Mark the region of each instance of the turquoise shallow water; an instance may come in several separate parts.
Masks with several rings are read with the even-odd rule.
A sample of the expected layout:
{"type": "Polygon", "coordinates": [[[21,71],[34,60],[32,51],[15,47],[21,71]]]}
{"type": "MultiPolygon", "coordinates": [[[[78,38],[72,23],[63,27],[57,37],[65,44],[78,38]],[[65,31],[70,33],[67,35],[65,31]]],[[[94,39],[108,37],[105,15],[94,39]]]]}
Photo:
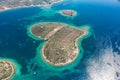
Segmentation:
{"type": "Polygon", "coordinates": [[[114,51],[118,51],[119,52],[118,48],[114,47],[114,42],[118,41],[118,46],[120,45],[119,42],[120,30],[119,26],[120,16],[119,17],[120,12],[118,4],[106,3],[87,2],[87,1],[83,2],[75,0],[71,1],[66,1],[62,3],[60,3],[55,5],[50,8],[44,8],[36,7],[26,8],[16,9],[10,10],[3,12],[0,13],[0,57],[2,58],[6,58],[15,60],[15,63],[20,65],[21,69],[20,70],[13,79],[14,80],[89,80],[88,77],[90,75],[88,75],[86,67],[88,67],[88,63],[87,63],[89,59],[92,55],[92,58],[99,57],[99,55],[96,50],[100,49],[99,48],[98,46],[105,45],[104,43],[99,43],[103,41],[103,40],[108,41],[107,37],[109,36],[111,40],[114,51]],[[82,54],[79,56],[75,62],[71,64],[64,67],[58,67],[58,68],[50,66],[43,61],[39,54],[41,46],[44,45],[45,41],[41,40],[36,40],[28,36],[28,27],[39,22],[61,22],[73,25],[78,28],[83,25],[89,25],[91,28],[92,35],[88,38],[84,39],[80,45],[81,41],[78,44],[81,51],[82,49],[82,54]],[[77,11],[78,15],[75,17],[66,17],[59,14],[58,11],[64,9],[72,9],[77,11]]]}
{"type": "MultiPolygon", "coordinates": [[[[42,39],[36,37],[30,33],[30,28],[34,25],[41,23],[39,22],[28,26],[27,31],[28,36],[36,40],[43,40],[44,41],[43,44],[41,44],[37,47],[36,54],[37,52],[36,56],[32,61],[32,63],[29,64],[32,64],[33,62],[33,69],[34,67],[34,66],[39,65],[37,66],[42,66],[40,67],[44,69],[42,69],[44,73],[44,74],[38,77],[41,78],[44,80],[50,77],[51,76],[56,75],[62,78],[65,76],[60,73],[62,73],[67,70],[67,71],[72,72],[76,72],[74,69],[74,68],[80,61],[83,56],[84,51],[81,45],[82,43],[81,44],[82,40],[84,40],[86,38],[90,37],[92,34],[90,27],[89,28],[87,32],[87,35],[79,39],[78,43],[78,47],[80,51],[80,52],[77,58],[74,62],[64,66],[58,67],[53,66],[45,62],[45,61],[42,57],[42,55],[41,50],[43,46],[43,45],[47,42],[42,39]],[[49,70],[49,75],[48,73],[49,70]]],[[[35,71],[31,71],[31,69],[30,67],[29,70],[30,71],[32,72],[30,73],[35,73],[36,75],[36,72],[35,71]]],[[[84,28],[86,26],[84,25],[85,26],[80,26],[80,28],[84,28]]],[[[74,25],[74,26],[71,25],[71,26],[76,28],[78,27],[74,25]]],[[[37,72],[41,73],[41,72],[39,69],[37,72]]],[[[63,24],[65,24],[64,22],[63,24]]],[[[71,24],[67,24],[69,25],[71,24]]]]}

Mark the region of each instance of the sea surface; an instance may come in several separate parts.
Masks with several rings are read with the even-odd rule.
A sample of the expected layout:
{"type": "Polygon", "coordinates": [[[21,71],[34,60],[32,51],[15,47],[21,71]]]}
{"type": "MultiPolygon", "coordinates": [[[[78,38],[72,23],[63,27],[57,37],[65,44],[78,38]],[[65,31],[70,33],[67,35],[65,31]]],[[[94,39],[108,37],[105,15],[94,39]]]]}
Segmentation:
{"type": "Polygon", "coordinates": [[[0,58],[5,58],[15,60],[17,66],[18,63],[19,64],[20,70],[17,72],[12,80],[119,80],[120,78],[120,3],[114,0],[99,1],[95,0],[66,0],[62,2],[46,8],[42,7],[33,7],[14,9],[1,12],[0,13],[0,58]],[[73,63],[66,66],[61,67],[57,67],[51,66],[48,64],[41,58],[40,51],[45,42],[44,40],[38,40],[31,37],[29,35],[28,27],[39,22],[61,22],[72,25],[79,28],[83,25],[89,25],[91,29],[91,35],[83,40],[78,42],[79,48],[82,52],[78,58],[73,63]],[[69,17],[63,16],[59,14],[59,11],[65,9],[69,9],[76,10],[78,14],[74,17],[69,17]]]}

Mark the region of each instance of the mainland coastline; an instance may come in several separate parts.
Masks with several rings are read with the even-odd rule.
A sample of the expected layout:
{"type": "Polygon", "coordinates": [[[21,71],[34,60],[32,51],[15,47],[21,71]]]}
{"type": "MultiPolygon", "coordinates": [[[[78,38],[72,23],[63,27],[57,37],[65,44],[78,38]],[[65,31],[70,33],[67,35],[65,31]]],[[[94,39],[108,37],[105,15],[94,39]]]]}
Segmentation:
{"type": "Polygon", "coordinates": [[[42,22],[44,23],[36,24],[30,27],[30,33],[34,36],[38,38],[42,38],[42,39],[46,40],[46,43],[43,45],[41,53],[44,60],[48,63],[54,66],[62,66],[72,63],[77,57],[80,52],[78,48],[78,44],[77,44],[79,39],[83,38],[83,37],[88,35],[89,26],[88,28],[88,26],[81,28],[76,28],[73,26],[66,24],[54,22],[44,22],[46,23],[42,22]],[[64,32],[69,32],[66,34],[64,34],[64,32]],[[44,31],[41,30],[44,29],[44,31]],[[62,30],[62,34],[61,32],[62,30]],[[57,37],[58,36],[60,37],[57,37]],[[70,47],[71,46],[73,47],[70,47]]]}
{"type": "Polygon", "coordinates": [[[44,1],[46,0],[39,0],[41,1],[35,0],[22,0],[18,1],[10,0],[12,1],[8,0],[3,0],[5,1],[1,0],[0,3],[0,12],[12,9],[20,8],[31,7],[48,7],[53,6],[51,5],[64,1],[62,0],[52,0],[46,1],[48,0],[44,1]]]}

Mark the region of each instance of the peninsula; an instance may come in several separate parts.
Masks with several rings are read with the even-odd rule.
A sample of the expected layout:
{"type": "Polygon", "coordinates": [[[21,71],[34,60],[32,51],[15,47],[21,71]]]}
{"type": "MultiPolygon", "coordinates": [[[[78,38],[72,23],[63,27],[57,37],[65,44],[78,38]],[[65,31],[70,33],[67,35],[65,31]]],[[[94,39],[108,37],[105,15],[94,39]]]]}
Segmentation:
{"type": "Polygon", "coordinates": [[[88,35],[88,31],[89,27],[88,26],[81,28],[76,28],[70,25],[62,23],[54,22],[43,22],[39,24],[36,24],[30,27],[30,33],[34,36],[38,38],[42,38],[42,39],[46,40],[46,42],[42,48],[42,53],[41,53],[44,60],[48,63],[55,66],[63,66],[67,64],[72,63],[77,57],[79,53],[78,44],[77,45],[78,39],[80,39],[84,37],[84,36],[88,35]]]}
{"type": "Polygon", "coordinates": [[[45,6],[43,7],[49,6],[56,3],[63,1],[61,0],[0,0],[0,11],[2,11],[15,8],[27,7],[34,6],[45,6]]]}
{"type": "Polygon", "coordinates": [[[77,15],[77,12],[74,10],[61,10],[60,13],[61,15],[66,16],[72,16],[70,17],[75,16],[77,15]]]}
{"type": "Polygon", "coordinates": [[[12,78],[15,73],[15,68],[12,62],[8,60],[0,60],[0,80],[10,80],[11,76],[12,78]]]}

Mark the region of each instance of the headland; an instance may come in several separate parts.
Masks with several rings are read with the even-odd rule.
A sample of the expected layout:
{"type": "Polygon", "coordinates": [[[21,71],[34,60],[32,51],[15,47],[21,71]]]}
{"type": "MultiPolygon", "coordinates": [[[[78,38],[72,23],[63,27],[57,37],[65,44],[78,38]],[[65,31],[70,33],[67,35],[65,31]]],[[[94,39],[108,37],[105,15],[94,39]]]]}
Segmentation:
{"type": "Polygon", "coordinates": [[[43,23],[32,25],[30,28],[30,33],[34,36],[38,38],[42,38],[42,39],[46,40],[46,43],[43,45],[41,53],[44,60],[48,63],[54,66],[62,66],[72,63],[77,57],[80,52],[78,48],[78,44],[77,44],[79,39],[83,38],[84,36],[88,35],[88,31],[89,27],[88,26],[81,28],[76,28],[73,26],[67,24],[55,22],[43,22],[43,23]]]}

